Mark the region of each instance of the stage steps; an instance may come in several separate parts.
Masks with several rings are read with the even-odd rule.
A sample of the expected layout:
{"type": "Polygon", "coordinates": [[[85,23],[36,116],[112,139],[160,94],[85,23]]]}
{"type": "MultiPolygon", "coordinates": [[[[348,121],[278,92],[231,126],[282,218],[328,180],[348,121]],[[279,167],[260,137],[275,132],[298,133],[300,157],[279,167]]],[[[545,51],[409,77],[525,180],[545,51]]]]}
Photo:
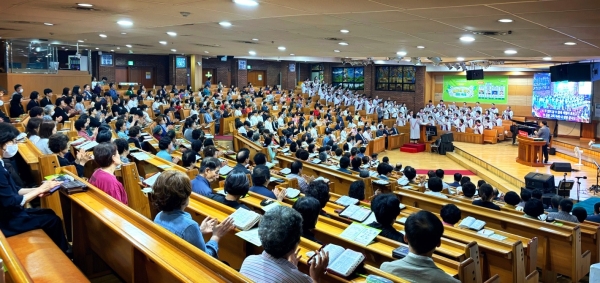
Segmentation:
{"type": "Polygon", "coordinates": [[[415,153],[424,152],[425,150],[425,144],[420,144],[406,143],[408,144],[404,144],[400,149],[401,152],[415,153]]]}
{"type": "Polygon", "coordinates": [[[520,179],[514,177],[506,173],[492,165],[466,152],[455,146],[454,152],[447,152],[446,156],[472,172],[502,192],[505,193],[509,191],[515,191],[519,192],[521,187],[525,187],[524,178],[520,179]]]}

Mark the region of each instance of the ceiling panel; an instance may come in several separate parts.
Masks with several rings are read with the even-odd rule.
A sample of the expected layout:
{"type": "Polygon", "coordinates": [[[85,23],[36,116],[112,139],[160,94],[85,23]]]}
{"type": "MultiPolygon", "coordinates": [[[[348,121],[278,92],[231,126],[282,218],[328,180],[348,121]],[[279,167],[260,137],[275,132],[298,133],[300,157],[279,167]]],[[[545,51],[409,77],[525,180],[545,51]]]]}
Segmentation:
{"type": "Polygon", "coordinates": [[[398,11],[385,11],[381,12],[363,12],[340,14],[336,15],[337,17],[368,24],[371,23],[379,23],[394,22],[403,21],[422,20],[422,17],[412,15],[398,11]]]}
{"type": "Polygon", "coordinates": [[[598,2],[597,0],[548,0],[544,1],[529,1],[521,3],[516,3],[494,4],[490,6],[512,13],[534,13],[556,11],[578,10],[595,9],[597,8],[598,2]]]}
{"type": "Polygon", "coordinates": [[[483,16],[491,18],[499,18],[493,15],[501,15],[505,13],[493,8],[488,7],[484,6],[465,6],[463,7],[450,7],[442,8],[420,9],[406,10],[405,13],[418,16],[429,19],[461,18],[467,18],[479,16],[483,16]]]}
{"type": "Polygon", "coordinates": [[[498,3],[508,3],[512,2],[516,3],[521,2],[528,2],[532,0],[450,0],[452,1],[444,0],[421,0],[417,1],[413,0],[371,0],[372,2],[387,5],[398,8],[406,9],[425,8],[445,7],[460,6],[468,6],[489,4],[498,3]]]}
{"type": "Polygon", "coordinates": [[[394,22],[389,23],[373,24],[375,26],[383,28],[402,32],[411,34],[428,33],[438,32],[442,33],[447,32],[458,32],[462,30],[444,24],[428,20],[420,20],[418,21],[394,22]]]}
{"type": "Polygon", "coordinates": [[[585,10],[581,11],[575,11],[553,12],[536,13],[516,14],[526,19],[543,25],[549,27],[566,27],[589,26],[600,26],[600,10],[585,10]]]}
{"type": "Polygon", "coordinates": [[[580,39],[600,39],[600,27],[562,27],[558,28],[554,28],[558,31],[580,39]]]}
{"type": "Polygon", "coordinates": [[[527,29],[540,28],[540,25],[527,21],[518,19],[508,14],[500,14],[502,15],[488,16],[481,16],[457,18],[451,18],[439,19],[438,21],[459,28],[474,31],[503,31],[523,29],[527,29]],[[515,21],[511,23],[501,23],[497,21],[502,18],[510,18],[515,21]]]}
{"type": "Polygon", "coordinates": [[[265,0],[261,2],[274,4],[289,8],[301,10],[311,13],[317,11],[320,13],[342,13],[357,12],[380,11],[393,10],[389,6],[367,1],[369,0],[339,0],[333,1],[311,0],[294,1],[286,0],[265,0]]]}

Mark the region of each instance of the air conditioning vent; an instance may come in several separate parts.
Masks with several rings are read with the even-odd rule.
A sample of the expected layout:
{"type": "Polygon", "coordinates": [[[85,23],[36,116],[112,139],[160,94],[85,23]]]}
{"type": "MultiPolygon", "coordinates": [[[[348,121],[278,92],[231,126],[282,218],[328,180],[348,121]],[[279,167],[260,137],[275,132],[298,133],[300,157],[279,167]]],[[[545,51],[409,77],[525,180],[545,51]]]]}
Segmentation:
{"type": "Polygon", "coordinates": [[[81,11],[99,11],[98,9],[91,7],[86,7],[74,6],[76,7],[72,7],[70,8],[76,10],[81,11]]]}
{"type": "Polygon", "coordinates": [[[142,47],[146,47],[150,48],[154,46],[153,45],[141,44],[132,44],[135,46],[142,47]]]}
{"type": "Polygon", "coordinates": [[[334,41],[342,41],[344,40],[340,38],[336,38],[333,37],[329,38],[325,38],[325,40],[334,41]]]}
{"type": "Polygon", "coordinates": [[[198,42],[197,44],[193,44],[200,47],[218,47],[218,45],[201,44],[199,44],[198,42]]]}
{"type": "Polygon", "coordinates": [[[44,24],[40,22],[23,21],[8,21],[8,23],[19,24],[37,24],[35,25],[44,24]]]}
{"type": "Polygon", "coordinates": [[[258,43],[251,41],[247,41],[240,40],[236,41],[233,42],[235,42],[247,44],[256,44],[258,43]]]}
{"type": "Polygon", "coordinates": [[[473,34],[477,35],[492,36],[507,35],[512,34],[512,31],[472,31],[473,34]]]}
{"type": "Polygon", "coordinates": [[[17,29],[5,28],[0,27],[0,31],[21,31],[17,29]]]}

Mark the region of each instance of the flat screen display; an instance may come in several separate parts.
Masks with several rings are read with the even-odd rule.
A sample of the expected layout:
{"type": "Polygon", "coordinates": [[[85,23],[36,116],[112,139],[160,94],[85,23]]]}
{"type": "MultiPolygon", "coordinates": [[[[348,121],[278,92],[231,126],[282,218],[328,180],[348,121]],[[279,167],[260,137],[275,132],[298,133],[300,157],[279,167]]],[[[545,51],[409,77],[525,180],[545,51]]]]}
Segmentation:
{"type": "Polygon", "coordinates": [[[590,123],[592,92],[592,82],[567,82],[569,81],[553,82],[550,81],[550,73],[539,73],[534,75],[533,84],[532,111],[532,115],[535,117],[553,119],[573,122],[590,123]]]}

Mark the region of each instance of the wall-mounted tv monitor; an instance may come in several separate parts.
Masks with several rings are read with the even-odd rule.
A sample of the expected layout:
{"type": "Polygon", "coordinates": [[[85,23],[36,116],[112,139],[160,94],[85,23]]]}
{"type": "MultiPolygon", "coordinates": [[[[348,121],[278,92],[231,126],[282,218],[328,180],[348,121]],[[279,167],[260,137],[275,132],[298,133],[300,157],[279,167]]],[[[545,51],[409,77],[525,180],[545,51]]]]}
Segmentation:
{"type": "Polygon", "coordinates": [[[592,82],[567,82],[569,81],[553,82],[550,81],[550,73],[539,73],[534,75],[533,84],[532,109],[532,115],[535,117],[560,120],[573,122],[590,123],[591,117],[592,86],[592,82]]]}

